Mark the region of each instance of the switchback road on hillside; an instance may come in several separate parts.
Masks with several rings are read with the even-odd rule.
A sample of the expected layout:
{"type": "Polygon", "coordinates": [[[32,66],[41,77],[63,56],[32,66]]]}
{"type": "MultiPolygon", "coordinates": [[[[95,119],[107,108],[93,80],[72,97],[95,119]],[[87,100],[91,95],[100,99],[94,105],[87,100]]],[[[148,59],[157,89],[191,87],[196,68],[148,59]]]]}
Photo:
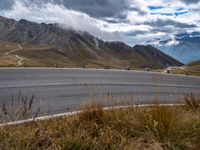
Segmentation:
{"type": "Polygon", "coordinates": [[[14,98],[14,104],[18,105],[18,97],[19,93],[30,98],[33,94],[35,98],[33,109],[40,107],[42,107],[46,110],[48,114],[54,114],[76,110],[79,109],[80,104],[87,102],[98,101],[107,106],[122,105],[126,105],[131,103],[138,104],[150,103],[158,97],[160,98],[160,102],[165,103],[174,103],[183,99],[184,96],[193,93],[198,98],[200,98],[200,77],[194,77],[178,75],[164,74],[145,72],[130,71],[110,70],[80,69],[67,69],[35,68],[0,68],[0,104],[1,108],[5,103],[9,106],[12,102],[14,98]]]}
{"type": "MultiPolygon", "coordinates": [[[[17,67],[23,66],[22,65],[22,61],[25,59],[17,55],[14,56],[17,58],[17,65],[18,63],[17,67]]],[[[4,55],[8,55],[16,51],[24,49],[20,46],[22,45],[18,45],[18,48],[5,53],[4,54],[4,55]]]]}

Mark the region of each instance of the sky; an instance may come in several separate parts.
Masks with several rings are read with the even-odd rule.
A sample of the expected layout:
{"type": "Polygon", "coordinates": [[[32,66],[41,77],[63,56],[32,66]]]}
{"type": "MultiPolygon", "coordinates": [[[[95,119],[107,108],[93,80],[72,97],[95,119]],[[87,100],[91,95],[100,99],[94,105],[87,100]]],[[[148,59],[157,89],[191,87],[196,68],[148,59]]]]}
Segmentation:
{"type": "Polygon", "coordinates": [[[72,28],[78,31],[86,31],[106,41],[123,41],[130,45],[141,44],[149,40],[168,37],[173,37],[175,34],[187,32],[200,31],[200,0],[0,0],[0,15],[6,17],[16,19],[16,20],[25,19],[39,23],[58,23],[67,28],[72,28]]]}

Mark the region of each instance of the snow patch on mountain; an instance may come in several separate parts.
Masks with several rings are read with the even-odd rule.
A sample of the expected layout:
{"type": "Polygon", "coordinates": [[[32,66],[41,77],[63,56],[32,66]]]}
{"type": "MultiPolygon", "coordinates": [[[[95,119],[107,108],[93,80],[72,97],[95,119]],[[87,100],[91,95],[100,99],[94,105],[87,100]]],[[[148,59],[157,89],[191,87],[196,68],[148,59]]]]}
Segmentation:
{"type": "Polygon", "coordinates": [[[165,53],[175,58],[181,62],[185,64],[189,63],[193,61],[197,61],[200,60],[200,32],[190,32],[192,33],[187,32],[186,33],[182,33],[173,35],[167,35],[159,39],[154,39],[145,43],[146,44],[150,44],[158,48],[165,53]]]}

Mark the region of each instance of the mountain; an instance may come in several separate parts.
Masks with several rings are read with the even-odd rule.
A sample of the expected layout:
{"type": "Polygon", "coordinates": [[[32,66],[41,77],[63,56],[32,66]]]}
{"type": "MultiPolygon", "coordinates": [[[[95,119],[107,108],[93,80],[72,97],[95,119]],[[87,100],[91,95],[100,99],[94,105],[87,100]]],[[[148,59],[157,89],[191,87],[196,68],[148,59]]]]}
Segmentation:
{"type": "MultiPolygon", "coordinates": [[[[90,67],[97,67],[110,66],[114,68],[123,68],[127,66],[134,68],[143,68],[147,67],[156,68],[163,68],[167,66],[178,66],[182,64],[171,57],[161,52],[157,49],[151,46],[139,46],[131,47],[121,42],[106,42],[93,36],[86,32],[78,31],[71,29],[65,29],[62,25],[56,24],[48,24],[42,23],[40,24],[28,21],[23,19],[19,21],[14,20],[3,17],[0,17],[0,53],[1,55],[0,60],[15,59],[16,64],[16,59],[23,58],[23,65],[25,62],[27,66],[52,66],[62,64],[62,66],[73,67],[79,67],[83,66],[90,67]],[[21,46],[23,50],[21,48],[12,52],[7,55],[2,55],[6,53],[4,45],[15,44],[15,48],[21,46]]],[[[11,51],[14,49],[11,48],[6,51],[11,51]]],[[[0,63],[1,67],[4,63],[0,63]]]]}
{"type": "Polygon", "coordinates": [[[197,61],[200,60],[200,33],[198,32],[193,32],[191,33],[185,33],[177,34],[171,37],[167,37],[160,39],[156,39],[152,41],[149,41],[146,43],[150,44],[154,44],[152,45],[160,49],[165,53],[173,57],[181,62],[185,64],[189,63],[193,61],[197,61]]]}
{"type": "Polygon", "coordinates": [[[139,45],[137,45],[133,47],[134,50],[143,57],[145,57],[146,58],[144,64],[145,65],[146,63],[150,63],[151,65],[156,66],[159,64],[161,66],[173,66],[174,63],[178,64],[179,67],[182,64],[175,59],[171,57],[170,57],[166,54],[165,54],[156,48],[150,45],[145,46],[139,45]]]}

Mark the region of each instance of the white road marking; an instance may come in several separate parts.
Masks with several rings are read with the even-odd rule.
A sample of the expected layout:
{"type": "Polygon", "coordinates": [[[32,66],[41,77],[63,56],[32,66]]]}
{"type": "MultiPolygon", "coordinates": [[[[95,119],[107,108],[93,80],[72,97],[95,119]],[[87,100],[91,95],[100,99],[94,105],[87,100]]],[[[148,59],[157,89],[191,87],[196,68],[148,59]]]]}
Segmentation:
{"type": "Polygon", "coordinates": [[[52,83],[36,84],[30,84],[14,85],[8,85],[0,86],[0,88],[12,88],[29,87],[46,86],[70,86],[77,85],[75,86],[82,85],[127,85],[144,86],[162,86],[169,87],[190,88],[195,88],[200,89],[200,86],[191,86],[185,85],[169,84],[159,84],[143,83],[138,83],[122,82],[90,82],[92,83],[86,82],[81,82],[79,83],[52,83]]]}
{"type": "MultiPolygon", "coordinates": [[[[29,123],[37,121],[42,121],[46,120],[53,119],[61,117],[68,117],[76,115],[82,112],[83,111],[72,111],[74,112],[69,112],[65,113],[57,114],[46,116],[39,117],[27,119],[28,120],[23,120],[11,122],[0,124],[1,129],[2,128],[6,126],[14,125],[18,125],[22,124],[29,123]]],[[[134,105],[121,106],[105,107],[102,109],[105,110],[122,109],[129,108],[148,107],[165,106],[169,107],[170,106],[183,106],[186,104],[158,104],[160,105],[156,104],[150,104],[136,105],[132,104],[134,105]]]]}

